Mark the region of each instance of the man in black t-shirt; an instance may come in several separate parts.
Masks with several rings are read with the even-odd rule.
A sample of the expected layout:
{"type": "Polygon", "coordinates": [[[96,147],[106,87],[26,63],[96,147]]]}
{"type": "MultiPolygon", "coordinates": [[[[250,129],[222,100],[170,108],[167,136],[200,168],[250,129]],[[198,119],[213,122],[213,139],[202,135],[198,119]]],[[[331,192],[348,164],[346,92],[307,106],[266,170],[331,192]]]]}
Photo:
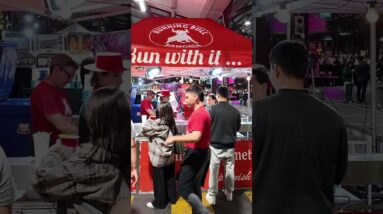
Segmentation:
{"type": "Polygon", "coordinates": [[[345,175],[347,164],[347,137],[344,122],[337,112],[318,99],[311,95],[304,88],[304,79],[306,75],[308,62],[308,52],[304,44],[296,41],[284,41],[277,44],[272,50],[270,56],[270,79],[278,93],[254,103],[253,108],[253,114],[256,115],[253,126],[254,155],[253,166],[255,170],[253,182],[253,213],[282,214],[292,213],[297,214],[332,214],[334,199],[334,184],[339,184],[345,175]]]}

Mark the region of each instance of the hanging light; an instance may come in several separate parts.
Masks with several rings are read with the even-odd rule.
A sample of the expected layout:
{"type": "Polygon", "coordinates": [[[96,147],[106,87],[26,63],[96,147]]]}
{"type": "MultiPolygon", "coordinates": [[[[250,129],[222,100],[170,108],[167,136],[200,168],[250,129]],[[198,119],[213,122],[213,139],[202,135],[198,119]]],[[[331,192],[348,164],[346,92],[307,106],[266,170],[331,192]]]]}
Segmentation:
{"type": "Polygon", "coordinates": [[[246,26],[250,26],[251,25],[251,21],[248,20],[244,22],[245,27],[246,26]]]}
{"type": "Polygon", "coordinates": [[[370,1],[368,2],[367,2],[369,6],[368,9],[368,11],[366,15],[366,18],[369,23],[376,23],[379,17],[379,15],[375,7],[376,1],[370,1]]]}
{"type": "Polygon", "coordinates": [[[248,82],[249,81],[251,80],[250,74],[248,74],[246,78],[248,82]]]}
{"type": "Polygon", "coordinates": [[[279,8],[278,12],[273,16],[277,19],[282,23],[286,23],[290,21],[290,13],[288,12],[286,8],[286,4],[284,3],[283,2],[280,6],[280,10],[279,8]]]}
{"type": "Polygon", "coordinates": [[[134,1],[138,2],[141,12],[146,12],[145,0],[136,0],[134,1]]]}

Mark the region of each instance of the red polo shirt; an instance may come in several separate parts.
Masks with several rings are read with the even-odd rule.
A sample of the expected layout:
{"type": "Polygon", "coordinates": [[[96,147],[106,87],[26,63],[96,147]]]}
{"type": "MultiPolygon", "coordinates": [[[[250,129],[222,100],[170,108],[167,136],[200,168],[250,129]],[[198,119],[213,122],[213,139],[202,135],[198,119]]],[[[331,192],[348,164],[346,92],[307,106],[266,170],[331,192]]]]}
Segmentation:
{"type": "Polygon", "coordinates": [[[55,144],[58,134],[62,133],[46,118],[50,115],[56,114],[60,114],[66,117],[71,117],[72,115],[71,107],[70,107],[67,96],[63,89],[52,86],[43,81],[33,90],[31,97],[31,107],[32,129],[32,133],[39,132],[47,132],[51,133],[51,143],[55,144]]]}

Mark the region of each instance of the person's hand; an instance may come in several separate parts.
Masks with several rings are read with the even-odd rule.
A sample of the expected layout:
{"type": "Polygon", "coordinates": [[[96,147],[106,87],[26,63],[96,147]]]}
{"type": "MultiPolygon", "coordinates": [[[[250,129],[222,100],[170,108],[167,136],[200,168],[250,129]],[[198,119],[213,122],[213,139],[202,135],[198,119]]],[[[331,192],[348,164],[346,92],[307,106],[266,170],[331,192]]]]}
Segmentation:
{"type": "Polygon", "coordinates": [[[131,170],[131,185],[134,186],[135,186],[138,180],[138,176],[137,169],[135,169],[135,168],[131,170]]]}
{"type": "Polygon", "coordinates": [[[74,148],[69,147],[58,143],[54,145],[51,148],[51,150],[60,155],[61,157],[64,161],[68,159],[73,156],[74,152],[74,148]]]}
{"type": "Polygon", "coordinates": [[[174,140],[173,136],[170,136],[166,139],[165,144],[166,145],[170,144],[174,142],[174,140]]]}

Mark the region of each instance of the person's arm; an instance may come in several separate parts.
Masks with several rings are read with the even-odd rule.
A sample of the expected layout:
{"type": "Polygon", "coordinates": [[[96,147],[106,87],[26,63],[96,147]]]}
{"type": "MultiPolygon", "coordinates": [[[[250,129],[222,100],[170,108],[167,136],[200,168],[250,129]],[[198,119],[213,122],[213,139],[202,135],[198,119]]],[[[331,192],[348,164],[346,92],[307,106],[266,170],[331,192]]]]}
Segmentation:
{"type": "Polygon", "coordinates": [[[237,126],[237,131],[238,133],[241,127],[241,116],[239,112],[238,111],[237,121],[238,127],[237,126]]]}
{"type": "Polygon", "coordinates": [[[346,175],[348,162],[348,145],[347,134],[345,126],[343,125],[340,131],[341,132],[340,135],[338,153],[338,158],[336,170],[335,184],[340,184],[343,179],[346,175]]]}
{"type": "Polygon", "coordinates": [[[57,129],[66,134],[70,134],[77,135],[78,133],[78,128],[64,117],[60,114],[51,114],[53,115],[48,115],[47,118],[57,129]]]}
{"type": "Polygon", "coordinates": [[[146,110],[149,115],[152,116],[156,116],[156,114],[152,109],[148,109],[146,110]]]}
{"type": "Polygon", "coordinates": [[[40,103],[41,103],[41,110],[49,122],[53,124],[56,128],[57,129],[66,134],[73,134],[77,135],[78,133],[78,128],[62,115],[61,112],[59,105],[55,100],[52,93],[48,91],[41,91],[38,98],[40,103]]]}
{"type": "Polygon", "coordinates": [[[170,136],[167,138],[165,143],[168,144],[170,144],[174,142],[188,143],[199,142],[201,138],[202,134],[200,131],[192,131],[194,132],[185,135],[171,136],[170,136]]]}
{"type": "Polygon", "coordinates": [[[136,146],[135,139],[133,138],[131,138],[131,176],[132,184],[130,185],[135,186],[136,184],[138,179],[138,175],[136,167],[137,160],[136,151],[136,146]]]}
{"type": "Polygon", "coordinates": [[[12,212],[12,203],[14,200],[15,192],[12,174],[6,158],[7,157],[1,147],[0,148],[0,214],[11,214],[12,212]]]}
{"type": "Polygon", "coordinates": [[[11,214],[12,212],[12,207],[10,204],[5,206],[0,206],[0,214],[11,214]]]}

